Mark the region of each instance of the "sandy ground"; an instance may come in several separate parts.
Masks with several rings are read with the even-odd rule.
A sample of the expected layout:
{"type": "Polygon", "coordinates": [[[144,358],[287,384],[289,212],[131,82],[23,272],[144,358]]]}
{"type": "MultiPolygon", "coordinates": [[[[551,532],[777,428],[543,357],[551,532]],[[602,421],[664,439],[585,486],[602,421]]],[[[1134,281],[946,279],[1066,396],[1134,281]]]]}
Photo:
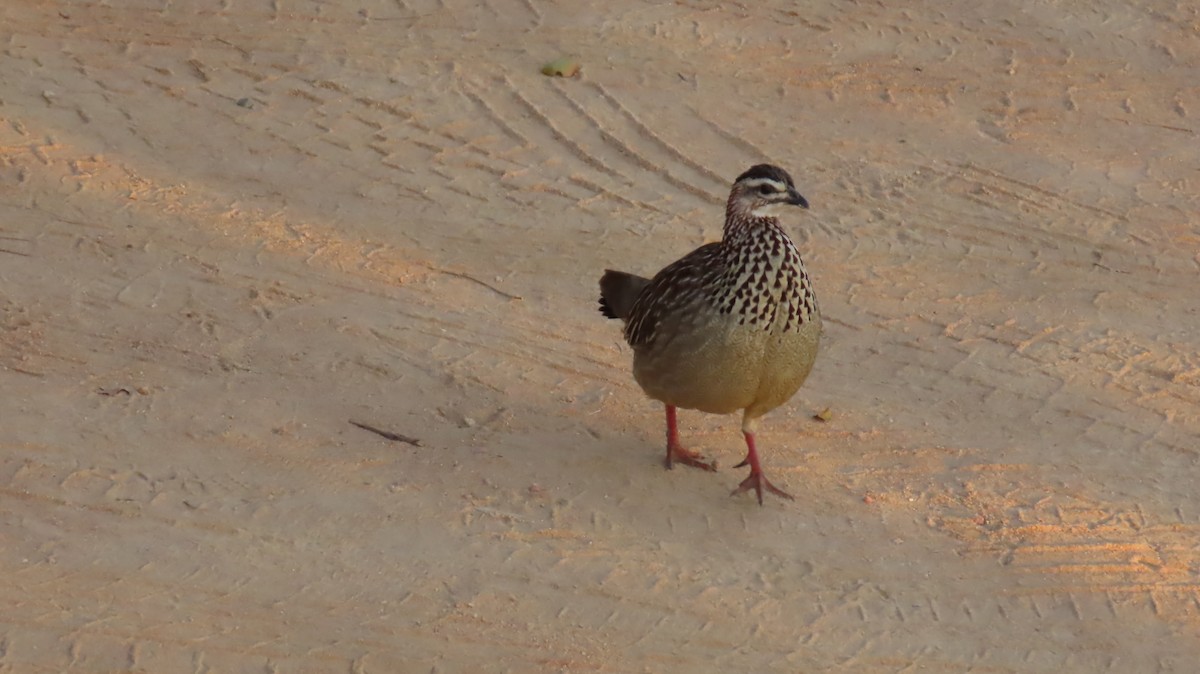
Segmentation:
{"type": "Polygon", "coordinates": [[[153,0],[59,2],[4,0],[0,19],[0,672],[1193,672],[1200,653],[1200,292],[1200,9],[1186,1],[997,2],[946,12],[944,3],[821,3],[613,2],[588,10],[544,0],[153,0]],[[662,411],[636,388],[618,327],[595,312],[595,281],[605,266],[649,273],[718,234],[731,178],[764,159],[788,168],[814,207],[789,223],[816,283],[828,330],[815,373],[795,400],[764,419],[760,442],[769,472],[797,501],[728,496],[743,474],[738,419],[683,413],[685,440],[721,462],[722,471],[662,470],[662,411]],[[574,80],[541,76],[541,64],[564,53],[579,56],[584,72],[574,80]],[[420,446],[393,442],[349,424],[350,419],[419,438],[420,446]]]}

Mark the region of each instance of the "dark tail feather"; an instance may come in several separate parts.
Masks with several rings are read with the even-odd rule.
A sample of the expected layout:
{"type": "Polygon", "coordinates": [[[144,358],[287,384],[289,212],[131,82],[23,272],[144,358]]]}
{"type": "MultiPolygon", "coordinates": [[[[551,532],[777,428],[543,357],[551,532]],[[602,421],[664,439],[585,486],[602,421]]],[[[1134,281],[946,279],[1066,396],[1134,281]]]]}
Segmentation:
{"type": "Polygon", "coordinates": [[[650,283],[650,279],[619,271],[606,270],[599,283],[601,295],[599,301],[599,310],[605,317],[612,318],[628,319],[634,303],[641,291],[650,283]]]}
{"type": "Polygon", "coordinates": [[[619,318],[605,300],[602,295],[599,299],[599,310],[606,318],[613,319],[619,318]]]}

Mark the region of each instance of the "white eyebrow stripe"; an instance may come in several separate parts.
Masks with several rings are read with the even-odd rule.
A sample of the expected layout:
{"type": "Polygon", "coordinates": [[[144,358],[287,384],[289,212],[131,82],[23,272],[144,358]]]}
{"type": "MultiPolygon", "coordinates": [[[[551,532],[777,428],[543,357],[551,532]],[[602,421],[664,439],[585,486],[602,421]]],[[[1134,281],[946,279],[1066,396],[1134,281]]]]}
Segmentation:
{"type": "Polygon", "coordinates": [[[770,185],[777,191],[782,192],[787,191],[788,188],[786,184],[774,179],[766,177],[743,180],[742,184],[748,187],[754,188],[759,187],[765,184],[770,185]]]}

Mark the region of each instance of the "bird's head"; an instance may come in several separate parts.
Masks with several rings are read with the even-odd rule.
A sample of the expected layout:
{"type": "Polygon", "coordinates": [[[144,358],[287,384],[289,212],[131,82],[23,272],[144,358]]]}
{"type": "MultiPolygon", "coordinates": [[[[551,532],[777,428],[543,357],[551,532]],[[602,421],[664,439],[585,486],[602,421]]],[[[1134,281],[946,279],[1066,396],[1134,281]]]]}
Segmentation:
{"type": "Polygon", "coordinates": [[[730,214],[738,214],[758,218],[775,218],[786,206],[798,206],[808,209],[808,202],[796,189],[790,175],[781,168],[767,164],[760,164],[752,167],[738,177],[733,185],[727,208],[730,214]]]}

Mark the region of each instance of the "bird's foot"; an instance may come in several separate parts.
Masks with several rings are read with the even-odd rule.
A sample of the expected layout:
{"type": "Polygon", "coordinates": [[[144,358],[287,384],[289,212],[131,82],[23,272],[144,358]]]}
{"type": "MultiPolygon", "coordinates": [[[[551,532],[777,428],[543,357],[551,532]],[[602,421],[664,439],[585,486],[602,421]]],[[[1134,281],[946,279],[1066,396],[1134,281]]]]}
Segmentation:
{"type": "MultiPolygon", "coordinates": [[[[756,493],[758,502],[760,506],[763,504],[763,490],[764,488],[769,492],[789,500],[794,500],[794,497],[788,493],[774,486],[761,471],[752,471],[750,475],[740,483],[739,487],[734,490],[731,495],[735,495],[753,489],[756,493]]],[[[739,465],[745,465],[745,462],[739,465]]]]}
{"type": "Polygon", "coordinates": [[[716,461],[711,462],[703,460],[702,455],[696,452],[687,449],[677,444],[670,444],[668,448],[664,464],[667,469],[672,469],[675,463],[679,463],[708,471],[717,471],[716,461]]]}

